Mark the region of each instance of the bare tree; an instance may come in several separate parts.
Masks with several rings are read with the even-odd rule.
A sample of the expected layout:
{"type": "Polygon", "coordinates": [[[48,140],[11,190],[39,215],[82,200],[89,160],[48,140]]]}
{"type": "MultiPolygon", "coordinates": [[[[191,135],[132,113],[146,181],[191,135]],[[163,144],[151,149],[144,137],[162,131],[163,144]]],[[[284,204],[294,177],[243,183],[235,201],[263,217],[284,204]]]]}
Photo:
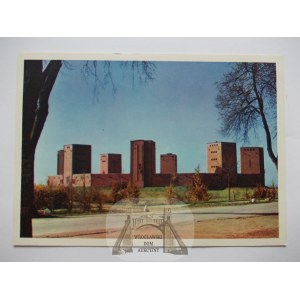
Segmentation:
{"type": "Polygon", "coordinates": [[[272,142],[277,137],[277,104],[276,81],[276,63],[234,63],[229,71],[225,74],[220,82],[217,82],[218,94],[216,99],[216,103],[222,123],[221,133],[226,136],[233,135],[244,142],[248,142],[250,130],[256,132],[257,127],[263,125],[267,144],[268,154],[277,169],[278,156],[274,154],[272,142]]]}
{"type": "MultiPolygon", "coordinates": [[[[34,165],[35,151],[41,134],[48,115],[49,100],[52,89],[62,68],[70,69],[71,65],[70,62],[59,60],[44,61],[40,60],[26,60],[24,63],[23,103],[22,136],[22,154],[21,177],[21,201],[20,234],[21,237],[32,237],[32,217],[36,214],[36,210],[34,206],[34,165]]],[[[96,97],[100,92],[100,88],[104,88],[108,84],[112,85],[113,92],[116,92],[116,85],[113,79],[112,64],[110,61],[99,62],[97,61],[86,61],[82,63],[81,71],[85,78],[89,77],[94,79],[94,88],[93,92],[96,97]]],[[[146,82],[154,78],[155,68],[155,63],[144,61],[131,61],[133,62],[119,63],[119,66],[124,69],[129,69],[133,77],[137,76],[141,82],[146,82]]]]}

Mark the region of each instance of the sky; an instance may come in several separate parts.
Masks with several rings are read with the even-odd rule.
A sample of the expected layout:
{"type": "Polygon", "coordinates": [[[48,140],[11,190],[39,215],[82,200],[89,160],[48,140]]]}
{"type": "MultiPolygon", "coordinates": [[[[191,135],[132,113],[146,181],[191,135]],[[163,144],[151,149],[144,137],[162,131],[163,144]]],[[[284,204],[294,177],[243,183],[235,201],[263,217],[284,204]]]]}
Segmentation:
{"type": "MultiPolygon", "coordinates": [[[[109,153],[122,153],[122,173],[130,173],[130,141],[140,139],[156,141],[156,172],[160,173],[160,154],[173,153],[177,155],[178,173],[192,173],[199,164],[202,173],[207,172],[206,144],[210,142],[219,141],[237,142],[238,172],[240,168],[239,147],[244,146],[253,146],[264,147],[264,153],[266,185],[277,184],[277,174],[276,169],[267,154],[265,139],[263,129],[258,130],[256,135],[252,134],[247,144],[238,141],[233,137],[224,137],[220,135],[221,122],[215,105],[217,92],[215,82],[221,80],[223,75],[229,70],[231,64],[218,62],[154,62],[156,67],[154,80],[146,84],[142,84],[137,80],[133,81],[130,73],[121,69],[119,62],[112,62],[112,76],[117,89],[115,93],[109,84],[95,96],[93,92],[93,78],[84,79],[80,71],[83,63],[79,61],[71,61],[72,68],[62,68],[56,81],[50,96],[49,113],[37,147],[35,159],[35,183],[46,183],[48,175],[56,175],[57,169],[57,151],[67,144],[87,144],[92,145],[92,173],[100,173],[100,154],[109,153]]],[[[275,142],[275,153],[277,153],[276,140],[275,142]]]]}

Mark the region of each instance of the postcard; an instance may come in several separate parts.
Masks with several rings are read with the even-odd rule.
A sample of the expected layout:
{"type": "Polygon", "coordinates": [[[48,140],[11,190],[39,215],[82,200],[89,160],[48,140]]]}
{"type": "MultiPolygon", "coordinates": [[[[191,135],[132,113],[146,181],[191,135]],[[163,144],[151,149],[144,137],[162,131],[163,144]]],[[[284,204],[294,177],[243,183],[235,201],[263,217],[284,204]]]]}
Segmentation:
{"type": "Polygon", "coordinates": [[[283,76],[283,58],[278,56],[220,55],[201,55],[30,53],[19,56],[17,114],[15,203],[14,216],[15,223],[14,242],[15,246],[96,246],[111,247],[114,255],[130,253],[158,253],[186,255],[190,247],[213,246],[249,246],[286,245],[285,154],[283,76]]]}

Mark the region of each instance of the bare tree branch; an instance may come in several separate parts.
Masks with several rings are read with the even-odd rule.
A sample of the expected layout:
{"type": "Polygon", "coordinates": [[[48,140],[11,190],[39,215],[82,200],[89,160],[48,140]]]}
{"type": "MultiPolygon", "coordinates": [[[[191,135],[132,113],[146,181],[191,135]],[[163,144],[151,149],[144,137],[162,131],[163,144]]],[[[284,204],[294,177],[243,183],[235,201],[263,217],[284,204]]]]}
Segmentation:
{"type": "Polygon", "coordinates": [[[277,134],[276,122],[277,116],[276,76],[276,65],[272,63],[237,63],[232,65],[230,71],[226,73],[221,81],[216,83],[218,91],[216,102],[222,126],[220,130],[221,134],[227,136],[232,135],[245,142],[249,142],[249,135],[251,131],[255,131],[257,127],[262,125],[265,131],[266,137],[268,154],[277,168],[277,158],[273,151],[272,140],[277,134]]]}

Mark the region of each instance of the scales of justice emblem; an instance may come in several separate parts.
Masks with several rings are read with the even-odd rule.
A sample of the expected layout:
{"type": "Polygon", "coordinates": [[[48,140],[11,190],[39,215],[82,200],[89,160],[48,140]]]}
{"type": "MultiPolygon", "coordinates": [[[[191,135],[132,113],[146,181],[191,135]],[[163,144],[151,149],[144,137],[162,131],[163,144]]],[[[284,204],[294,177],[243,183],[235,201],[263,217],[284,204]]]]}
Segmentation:
{"type": "Polygon", "coordinates": [[[160,248],[166,253],[178,255],[188,255],[188,250],[178,233],[172,221],[172,210],[168,207],[164,207],[163,210],[150,212],[146,203],[143,211],[135,211],[134,206],[126,208],[125,216],[126,216],[125,222],[115,243],[112,250],[112,255],[119,255],[133,252],[134,247],[138,247],[138,252],[156,252],[160,248]],[[135,240],[143,241],[143,246],[135,246],[135,240]],[[160,246],[154,245],[153,240],[160,241],[160,246]],[[149,230],[153,232],[149,234],[149,230]],[[156,235],[152,233],[156,231],[156,235]]]}

